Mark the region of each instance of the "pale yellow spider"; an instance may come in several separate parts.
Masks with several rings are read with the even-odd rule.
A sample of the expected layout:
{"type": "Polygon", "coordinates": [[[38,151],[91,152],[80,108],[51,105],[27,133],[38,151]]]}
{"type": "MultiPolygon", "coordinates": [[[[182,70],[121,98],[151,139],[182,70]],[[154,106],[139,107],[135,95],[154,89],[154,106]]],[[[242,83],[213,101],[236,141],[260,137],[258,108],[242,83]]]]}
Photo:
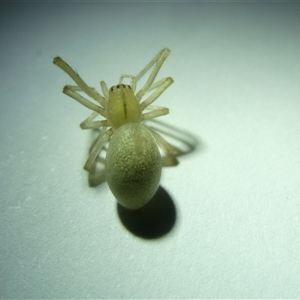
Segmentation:
{"type": "Polygon", "coordinates": [[[57,56],[52,62],[63,70],[76,82],[76,86],[67,85],[63,88],[63,92],[94,112],[79,125],[83,129],[102,128],[91,150],[84,169],[90,172],[94,163],[105,143],[110,140],[106,156],[105,169],[107,182],[112,192],[120,204],[131,209],[136,209],[146,204],[153,196],[158,189],[161,173],[161,157],[157,144],[168,155],[172,155],[175,151],[174,147],[167,142],[161,135],[140,123],[145,120],[158,117],[170,113],[167,107],[150,106],[174,81],[170,76],[153,83],[162,65],[170,52],[169,48],[164,48],[135,76],[127,74],[122,74],[118,84],[113,86],[109,89],[104,81],[99,82],[104,96],[100,95],[95,89],[88,86],[82,79],[64,60],[57,56]],[[136,83],[152,66],[153,68],[147,80],[140,90],[135,95],[136,83]],[[82,96],[77,92],[83,92],[97,102],[97,105],[82,96]],[[141,101],[144,94],[154,89],[150,96],[143,101],[141,101]],[[127,85],[122,83],[124,78],[131,78],[131,84],[127,85]],[[106,120],[93,120],[99,115],[103,116],[106,120]],[[145,109],[150,110],[143,113],[145,109]]]}

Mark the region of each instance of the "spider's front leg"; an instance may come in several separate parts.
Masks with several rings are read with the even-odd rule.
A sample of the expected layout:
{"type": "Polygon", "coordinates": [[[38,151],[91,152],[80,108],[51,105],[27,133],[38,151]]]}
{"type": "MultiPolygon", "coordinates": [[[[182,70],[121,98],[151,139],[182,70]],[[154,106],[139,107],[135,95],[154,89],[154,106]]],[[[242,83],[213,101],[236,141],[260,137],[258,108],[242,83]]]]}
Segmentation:
{"type": "Polygon", "coordinates": [[[77,91],[82,91],[80,87],[76,86],[66,85],[63,89],[63,93],[67,95],[75,100],[84,106],[96,112],[105,117],[105,109],[102,107],[93,103],[79,94],[77,91]]]}
{"type": "Polygon", "coordinates": [[[156,100],[173,82],[173,79],[170,77],[166,77],[168,78],[164,78],[157,82],[152,85],[148,90],[156,89],[151,95],[140,104],[143,111],[146,108],[156,100]]]}
{"type": "Polygon", "coordinates": [[[137,100],[140,101],[143,96],[151,87],[162,65],[170,53],[170,51],[168,48],[164,48],[147,64],[145,68],[140,71],[136,76],[136,81],[137,81],[154,65],[155,65],[149,77],[143,86],[136,95],[137,100]]]}
{"type": "Polygon", "coordinates": [[[130,85],[133,91],[134,92],[135,92],[136,86],[136,77],[134,75],[128,74],[123,74],[120,76],[119,83],[122,83],[124,78],[129,78],[131,79],[131,83],[130,85]]]}
{"type": "Polygon", "coordinates": [[[79,87],[66,86],[64,89],[64,93],[65,93],[81,103],[82,104],[86,106],[86,103],[89,102],[86,98],[85,101],[80,101],[77,99],[79,99],[83,98],[83,97],[78,94],[77,91],[80,90],[82,91],[92,98],[99,102],[102,107],[105,107],[107,102],[105,98],[100,95],[96,90],[88,86],[75,70],[73,70],[63,59],[58,56],[57,56],[53,59],[53,63],[56,65],[64,71],[75,81],[78,86],[79,87]],[[69,88],[71,90],[69,94],[68,92],[69,88]],[[66,88],[66,93],[65,91],[66,88]]]}
{"type": "Polygon", "coordinates": [[[80,125],[81,129],[93,129],[101,127],[106,127],[110,126],[108,120],[103,120],[93,121],[98,115],[98,113],[97,112],[93,112],[89,117],[82,122],[81,123],[80,125]]]}

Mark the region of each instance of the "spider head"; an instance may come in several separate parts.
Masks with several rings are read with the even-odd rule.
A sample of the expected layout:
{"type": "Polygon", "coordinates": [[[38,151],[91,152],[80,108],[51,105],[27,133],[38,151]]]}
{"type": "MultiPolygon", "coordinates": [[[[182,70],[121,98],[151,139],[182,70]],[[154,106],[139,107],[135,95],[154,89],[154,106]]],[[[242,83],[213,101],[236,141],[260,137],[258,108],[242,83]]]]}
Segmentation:
{"type": "Polygon", "coordinates": [[[121,83],[111,87],[109,90],[109,95],[107,104],[106,109],[106,116],[107,120],[111,123],[113,128],[116,129],[122,125],[126,123],[141,123],[141,117],[142,111],[139,102],[138,102],[130,85],[126,85],[121,83]]]}

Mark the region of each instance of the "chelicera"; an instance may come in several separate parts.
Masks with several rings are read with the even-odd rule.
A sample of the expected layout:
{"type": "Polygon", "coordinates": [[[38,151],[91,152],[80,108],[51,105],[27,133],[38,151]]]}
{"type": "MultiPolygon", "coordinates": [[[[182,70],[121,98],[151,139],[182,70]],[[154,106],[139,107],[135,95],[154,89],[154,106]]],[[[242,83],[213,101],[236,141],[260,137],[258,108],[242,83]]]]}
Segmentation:
{"type": "Polygon", "coordinates": [[[81,129],[90,129],[101,128],[100,132],[94,143],[84,167],[85,170],[90,171],[105,143],[110,140],[107,151],[105,166],[107,182],[112,192],[120,204],[131,209],[136,209],[145,205],[153,196],[158,189],[161,173],[161,158],[158,146],[168,155],[174,154],[175,148],[171,145],[157,132],[141,124],[145,120],[155,118],[169,113],[168,108],[150,105],[174,82],[170,76],[154,82],[160,69],[170,52],[169,48],[164,48],[135,76],[128,74],[122,74],[117,85],[112,86],[109,90],[104,80],[100,82],[103,97],[93,88],[87,85],[81,77],[62,59],[58,56],[53,59],[53,63],[62,69],[74,80],[77,85],[67,85],[62,89],[64,93],[93,111],[91,115],[80,124],[81,129]],[[135,93],[137,81],[152,67],[153,68],[148,78],[139,91],[135,93]],[[94,100],[96,104],[78,93],[82,92],[94,100]],[[143,102],[142,97],[149,91],[153,91],[143,102]],[[129,85],[122,82],[126,78],[132,79],[129,85]],[[105,120],[94,120],[99,115],[103,116],[105,120]]]}

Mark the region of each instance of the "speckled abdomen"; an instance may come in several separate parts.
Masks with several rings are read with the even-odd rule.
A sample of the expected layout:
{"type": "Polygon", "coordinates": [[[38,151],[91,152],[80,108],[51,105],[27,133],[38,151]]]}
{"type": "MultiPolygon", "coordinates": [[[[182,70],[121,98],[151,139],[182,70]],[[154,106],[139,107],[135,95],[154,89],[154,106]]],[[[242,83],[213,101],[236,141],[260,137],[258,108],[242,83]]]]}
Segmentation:
{"type": "Polygon", "coordinates": [[[119,203],[125,207],[131,209],[137,209],[145,205],[154,195],[158,188],[161,175],[161,156],[156,141],[148,129],[143,125],[136,123],[127,123],[118,128],[113,135],[109,144],[106,157],[106,174],[109,187],[119,203]]]}

